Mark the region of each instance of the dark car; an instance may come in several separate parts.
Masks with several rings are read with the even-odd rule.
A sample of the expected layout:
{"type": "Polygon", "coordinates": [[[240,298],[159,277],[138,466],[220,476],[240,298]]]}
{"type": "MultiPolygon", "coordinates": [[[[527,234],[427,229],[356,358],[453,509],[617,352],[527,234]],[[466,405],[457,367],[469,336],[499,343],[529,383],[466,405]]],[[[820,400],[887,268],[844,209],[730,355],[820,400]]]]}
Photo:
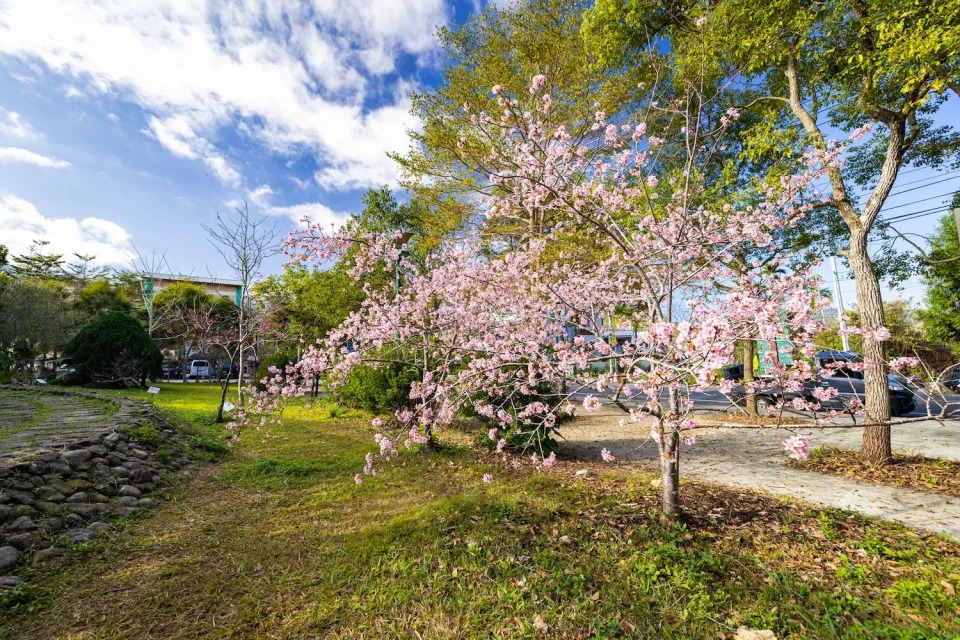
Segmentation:
{"type": "Polygon", "coordinates": [[[163,378],[168,379],[177,379],[181,377],[181,367],[179,363],[165,363],[163,366],[163,378]]]}
{"type": "MultiPolygon", "coordinates": [[[[823,389],[832,388],[837,390],[836,396],[826,402],[821,402],[821,406],[832,409],[841,410],[849,408],[855,401],[861,404],[865,402],[865,392],[863,374],[856,365],[863,361],[859,353],[830,350],[818,352],[813,358],[814,369],[823,373],[818,379],[805,384],[801,392],[783,392],[778,388],[762,390],[757,393],[758,412],[765,413],[782,399],[788,402],[799,396],[808,401],[816,401],[813,391],[818,387],[823,389]]],[[[912,412],[916,403],[914,394],[905,378],[895,374],[891,374],[887,376],[892,416],[898,416],[912,412]]],[[[742,403],[746,395],[742,386],[735,389],[733,399],[742,403]]]]}
{"type": "Polygon", "coordinates": [[[954,369],[947,372],[943,377],[940,383],[944,388],[955,393],[960,393],[960,369],[954,369]]]}
{"type": "MultiPolygon", "coordinates": [[[[798,396],[809,402],[817,402],[816,397],[813,392],[816,388],[826,389],[833,388],[837,390],[837,394],[828,401],[819,403],[825,408],[840,410],[848,409],[855,401],[862,405],[865,401],[864,380],[845,376],[842,371],[835,371],[833,376],[828,376],[806,383],[800,392],[792,391],[784,392],[778,387],[759,390],[756,394],[758,412],[762,414],[769,413],[781,399],[788,403],[798,396]]],[[[913,392],[898,380],[899,376],[891,375],[887,377],[892,415],[899,416],[912,412],[915,408],[915,398],[913,392]]],[[[737,386],[731,396],[739,405],[745,401],[745,390],[743,386],[737,386]]]]}

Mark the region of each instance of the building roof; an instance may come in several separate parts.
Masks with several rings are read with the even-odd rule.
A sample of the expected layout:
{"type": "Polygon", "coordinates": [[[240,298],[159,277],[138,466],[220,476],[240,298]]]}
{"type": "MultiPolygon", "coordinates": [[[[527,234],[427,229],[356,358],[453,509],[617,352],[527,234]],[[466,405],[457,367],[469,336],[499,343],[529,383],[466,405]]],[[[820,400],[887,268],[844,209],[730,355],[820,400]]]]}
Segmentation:
{"type": "Polygon", "coordinates": [[[218,278],[190,275],[184,275],[157,273],[147,273],[143,275],[147,279],[176,282],[186,282],[198,284],[220,285],[235,286],[240,287],[243,283],[237,280],[218,278]]]}

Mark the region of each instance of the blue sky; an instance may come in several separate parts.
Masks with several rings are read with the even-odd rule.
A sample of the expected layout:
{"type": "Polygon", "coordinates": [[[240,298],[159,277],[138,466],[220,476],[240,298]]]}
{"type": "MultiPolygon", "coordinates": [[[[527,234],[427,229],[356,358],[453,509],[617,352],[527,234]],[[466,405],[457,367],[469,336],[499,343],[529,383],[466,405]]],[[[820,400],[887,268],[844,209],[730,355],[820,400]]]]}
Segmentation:
{"type": "Polygon", "coordinates": [[[406,129],[417,125],[409,114],[409,91],[436,83],[439,55],[434,35],[438,26],[463,20],[476,3],[450,4],[440,0],[314,0],[254,0],[250,2],[130,2],[126,0],[49,0],[0,5],[0,241],[18,254],[35,238],[48,239],[56,252],[96,254],[102,264],[121,264],[130,260],[132,248],[164,250],[175,271],[224,274],[199,225],[243,197],[259,212],[275,215],[285,230],[304,215],[333,224],[358,207],[365,189],[395,182],[396,169],[385,153],[407,148],[406,129]]]}
{"type": "MultiPolygon", "coordinates": [[[[35,238],[48,239],[56,252],[96,254],[103,265],[129,263],[133,248],[165,251],[174,271],[226,276],[200,225],[245,197],[256,211],[273,215],[285,231],[303,215],[334,224],[359,207],[361,194],[368,188],[395,182],[396,169],[385,152],[407,148],[406,129],[418,125],[409,115],[409,91],[436,84],[440,56],[434,36],[437,26],[460,22],[484,0],[454,4],[441,0],[268,0],[230,1],[37,0],[0,4],[0,241],[19,254],[35,238]]],[[[951,180],[927,187],[914,181],[937,174],[924,170],[905,174],[901,181],[922,187],[890,199],[891,215],[936,206],[941,200],[919,201],[960,187],[960,172],[944,176],[951,180]]],[[[902,225],[906,230],[924,233],[939,216],[926,216],[902,225]]],[[[937,119],[960,122],[957,100],[952,99],[937,119]]],[[[897,296],[919,299],[923,290],[914,279],[897,296]]],[[[852,280],[843,282],[844,298],[854,300],[852,280]]],[[[281,268],[279,257],[270,264],[271,271],[281,268]]]]}

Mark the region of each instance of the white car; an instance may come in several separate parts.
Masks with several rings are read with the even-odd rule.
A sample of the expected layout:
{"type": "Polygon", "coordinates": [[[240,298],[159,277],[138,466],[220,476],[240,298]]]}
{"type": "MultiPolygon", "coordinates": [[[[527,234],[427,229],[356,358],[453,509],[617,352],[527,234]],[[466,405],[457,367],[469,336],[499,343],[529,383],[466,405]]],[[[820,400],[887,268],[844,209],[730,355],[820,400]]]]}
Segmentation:
{"type": "Polygon", "coordinates": [[[187,373],[187,377],[195,379],[206,378],[210,378],[211,373],[209,363],[207,360],[193,360],[188,363],[187,373]]]}

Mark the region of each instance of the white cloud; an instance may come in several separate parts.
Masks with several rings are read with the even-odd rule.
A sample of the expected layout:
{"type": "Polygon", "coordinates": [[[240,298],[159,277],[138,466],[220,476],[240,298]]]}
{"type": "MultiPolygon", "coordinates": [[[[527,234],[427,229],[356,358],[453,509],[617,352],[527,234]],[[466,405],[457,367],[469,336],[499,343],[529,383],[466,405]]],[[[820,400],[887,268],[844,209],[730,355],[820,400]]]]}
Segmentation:
{"type": "MultiPolygon", "coordinates": [[[[324,228],[339,227],[345,223],[350,214],[333,210],[328,206],[318,202],[301,203],[287,206],[276,206],[271,203],[271,197],[279,194],[268,185],[261,185],[256,188],[247,192],[247,199],[250,204],[267,214],[286,217],[299,225],[303,225],[304,217],[311,223],[318,223],[324,228]]],[[[241,203],[236,201],[226,203],[230,206],[237,206],[241,203]]]]}
{"type": "Polygon", "coordinates": [[[70,258],[74,253],[95,255],[94,265],[127,265],[133,257],[131,235],[122,227],[113,222],[101,218],[89,217],[79,220],[72,218],[53,218],[43,215],[34,204],[11,194],[0,194],[0,226],[3,230],[3,242],[13,255],[28,253],[31,243],[36,240],[44,240],[50,243],[44,250],[50,253],[62,254],[70,258]]]}
{"type": "Polygon", "coordinates": [[[21,148],[15,147],[0,147],[0,163],[23,163],[48,168],[63,168],[71,166],[69,162],[53,158],[21,148]]]}
{"type": "Polygon", "coordinates": [[[100,92],[135,102],[148,112],[148,133],[177,156],[201,161],[223,182],[235,185],[243,179],[217,141],[228,128],[244,133],[278,154],[314,154],[321,168],[318,175],[323,186],[334,190],[394,183],[397,169],[384,152],[406,150],[406,129],[416,125],[408,115],[408,96],[377,103],[380,76],[394,72],[400,54],[429,57],[435,50],[434,30],[449,17],[444,0],[250,0],[242,3],[195,0],[175,3],[120,0],[39,0],[0,4],[0,52],[25,60],[39,60],[88,94],[100,92]]]}
{"type": "Polygon", "coordinates": [[[0,107],[0,136],[8,138],[13,138],[21,140],[32,140],[41,138],[42,135],[26,122],[18,112],[10,110],[6,110],[0,107]]]}

